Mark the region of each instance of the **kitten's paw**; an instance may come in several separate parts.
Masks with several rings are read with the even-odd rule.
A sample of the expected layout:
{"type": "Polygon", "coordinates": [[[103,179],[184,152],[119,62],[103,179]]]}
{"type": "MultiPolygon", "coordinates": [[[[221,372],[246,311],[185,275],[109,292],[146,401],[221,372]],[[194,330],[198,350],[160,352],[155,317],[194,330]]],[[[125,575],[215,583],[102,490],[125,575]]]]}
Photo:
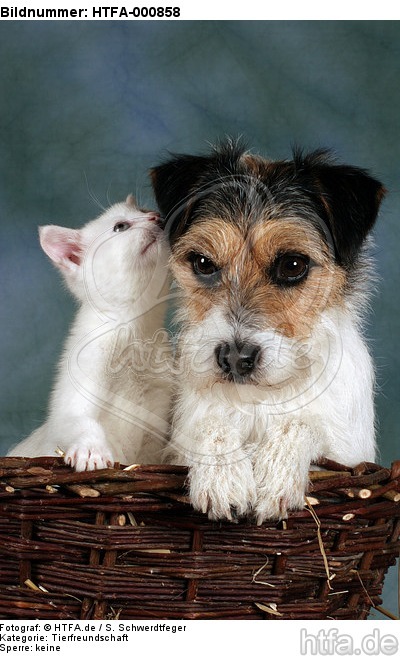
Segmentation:
{"type": "MultiPolygon", "coordinates": [[[[66,464],[71,466],[77,471],[88,471],[112,467],[114,463],[114,457],[102,427],[97,421],[90,417],[81,416],[69,418],[63,423],[62,435],[59,435],[60,439],[59,446],[64,452],[64,460],[66,464]]],[[[54,433],[60,433],[60,428],[54,427],[54,433]]]]}
{"type": "Polygon", "coordinates": [[[190,471],[190,499],[194,508],[208,514],[209,518],[213,520],[225,520],[233,521],[250,513],[256,498],[256,493],[251,461],[249,457],[244,455],[243,459],[232,464],[198,465],[193,466],[190,471]]]}
{"type": "Polygon", "coordinates": [[[110,468],[114,465],[114,459],[112,453],[106,446],[101,446],[97,444],[87,445],[78,444],[74,443],[66,452],[64,458],[65,463],[73,468],[77,471],[89,471],[110,468]]]}

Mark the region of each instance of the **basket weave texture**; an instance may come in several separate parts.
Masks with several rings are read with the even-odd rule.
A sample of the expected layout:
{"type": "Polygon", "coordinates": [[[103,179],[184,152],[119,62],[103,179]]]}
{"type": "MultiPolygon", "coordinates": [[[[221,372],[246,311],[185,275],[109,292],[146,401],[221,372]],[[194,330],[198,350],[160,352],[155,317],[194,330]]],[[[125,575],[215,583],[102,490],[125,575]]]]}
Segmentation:
{"type": "Polygon", "coordinates": [[[400,552],[400,462],[393,463],[391,469],[364,463],[353,469],[325,460],[320,471],[310,472],[309,505],[280,522],[267,522],[258,527],[245,519],[237,523],[213,522],[191,508],[185,490],[186,468],[170,466],[139,466],[126,470],[117,465],[113,470],[75,473],[58,458],[0,458],[0,619],[306,619],[366,619],[372,606],[380,605],[384,575],[400,552]]]}

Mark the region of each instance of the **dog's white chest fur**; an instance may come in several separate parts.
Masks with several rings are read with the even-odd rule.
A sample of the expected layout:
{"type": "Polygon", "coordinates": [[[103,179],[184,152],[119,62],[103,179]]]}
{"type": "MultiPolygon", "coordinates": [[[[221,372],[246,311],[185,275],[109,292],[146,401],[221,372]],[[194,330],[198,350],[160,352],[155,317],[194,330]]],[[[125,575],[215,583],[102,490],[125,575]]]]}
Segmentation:
{"type": "MultiPolygon", "coordinates": [[[[355,465],[362,461],[373,461],[375,457],[375,438],[373,404],[373,388],[374,376],[371,358],[356,325],[352,321],[348,312],[326,312],[316,327],[308,353],[308,360],[290,383],[288,379],[280,388],[219,382],[203,386],[196,376],[185,384],[177,380],[179,401],[175,407],[172,441],[169,452],[169,460],[191,466],[191,498],[194,505],[214,518],[232,518],[232,512],[242,515],[254,510],[260,523],[265,519],[284,516],[288,508],[303,506],[310,463],[323,456],[348,465],[355,465]]],[[[204,342],[208,342],[213,329],[210,320],[204,328],[204,342]]],[[[186,333],[183,340],[199,346],[199,334],[196,330],[196,342],[186,333]]],[[[286,361],[287,378],[292,374],[286,361]]],[[[223,322],[218,321],[219,335],[223,322]]],[[[178,363],[178,371],[186,368],[178,363]]],[[[268,335],[269,347],[273,343],[268,335]]],[[[183,359],[187,351],[183,348],[183,359]]]]}

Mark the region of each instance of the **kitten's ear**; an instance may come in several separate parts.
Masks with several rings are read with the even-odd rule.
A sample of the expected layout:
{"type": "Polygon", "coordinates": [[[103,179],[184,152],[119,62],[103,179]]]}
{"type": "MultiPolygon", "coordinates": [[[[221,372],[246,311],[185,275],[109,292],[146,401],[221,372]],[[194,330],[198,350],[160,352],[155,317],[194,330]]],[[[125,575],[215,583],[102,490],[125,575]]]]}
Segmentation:
{"type": "Polygon", "coordinates": [[[52,225],[48,225],[39,227],[39,235],[41,247],[48,256],[59,269],[65,274],[71,273],[75,272],[81,263],[83,254],[82,250],[80,230],[71,229],[52,225]]]}
{"type": "Polygon", "coordinates": [[[133,194],[129,194],[126,199],[125,203],[129,206],[133,208],[137,208],[138,206],[136,199],[133,194]]]}

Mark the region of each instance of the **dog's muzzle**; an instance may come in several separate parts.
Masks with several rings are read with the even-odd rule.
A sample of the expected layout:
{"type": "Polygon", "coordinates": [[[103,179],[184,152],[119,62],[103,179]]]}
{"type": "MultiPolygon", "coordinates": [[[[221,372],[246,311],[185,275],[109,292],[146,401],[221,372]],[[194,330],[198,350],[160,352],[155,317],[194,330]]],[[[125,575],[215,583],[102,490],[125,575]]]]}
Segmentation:
{"type": "Polygon", "coordinates": [[[258,362],[261,349],[259,346],[249,343],[235,342],[230,343],[226,341],[215,348],[215,355],[218,366],[227,377],[238,382],[242,382],[254,372],[258,362]]]}

